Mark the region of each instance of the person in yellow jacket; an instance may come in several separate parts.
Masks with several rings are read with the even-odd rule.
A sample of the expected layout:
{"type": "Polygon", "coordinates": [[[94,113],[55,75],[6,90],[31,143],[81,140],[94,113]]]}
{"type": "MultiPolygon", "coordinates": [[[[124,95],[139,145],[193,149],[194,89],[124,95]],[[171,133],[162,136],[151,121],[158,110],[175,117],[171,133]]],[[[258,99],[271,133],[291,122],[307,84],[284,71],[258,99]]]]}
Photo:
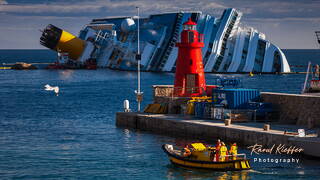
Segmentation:
{"type": "Polygon", "coordinates": [[[232,159],[235,160],[236,160],[237,152],[237,144],[236,143],[232,143],[234,144],[230,147],[229,154],[233,156],[232,159]]]}
{"type": "Polygon", "coordinates": [[[223,162],[224,161],[226,160],[226,157],[224,156],[228,155],[228,151],[226,146],[224,142],[221,142],[221,146],[219,150],[219,160],[223,162]]]}

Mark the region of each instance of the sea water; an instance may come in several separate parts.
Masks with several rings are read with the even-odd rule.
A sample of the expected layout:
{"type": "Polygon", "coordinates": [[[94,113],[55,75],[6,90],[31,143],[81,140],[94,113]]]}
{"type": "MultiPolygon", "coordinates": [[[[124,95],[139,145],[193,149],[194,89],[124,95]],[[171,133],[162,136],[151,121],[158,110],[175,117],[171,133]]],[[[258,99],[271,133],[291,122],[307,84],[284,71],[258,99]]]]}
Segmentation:
{"type": "MultiPolygon", "coordinates": [[[[0,179],[43,179],[47,178],[58,179],[187,179],[320,179],[320,160],[308,159],[299,156],[256,154],[250,155],[250,151],[246,146],[239,149],[240,153],[247,153],[254,170],[239,172],[215,172],[182,168],[172,165],[161,148],[163,143],[178,144],[195,141],[202,141],[202,137],[195,137],[191,139],[176,138],[142,131],[115,127],[115,113],[123,110],[123,101],[128,98],[131,110],[136,110],[136,105],[134,91],[137,85],[137,77],[135,72],[114,71],[105,69],[98,70],[40,70],[26,71],[0,70],[0,179]],[[44,85],[60,86],[60,93],[57,97],[53,92],[44,91],[44,85]],[[299,162],[279,162],[280,159],[299,159],[299,162]]],[[[301,74],[281,75],[256,75],[252,77],[245,75],[221,75],[207,74],[207,84],[213,84],[218,77],[225,76],[229,77],[235,76],[241,79],[244,87],[249,88],[257,88],[262,91],[296,93],[301,91],[305,75],[301,74]]],[[[159,84],[173,84],[174,74],[170,73],[145,73],[141,74],[144,97],[142,107],[152,102],[152,85],[159,84]]],[[[8,51],[2,50],[0,54],[4,55],[13,62],[18,61],[34,62],[31,57],[38,58],[38,62],[54,60],[56,56],[48,51],[42,51],[43,55],[37,51],[26,51],[26,58],[22,50],[18,51],[12,50],[8,51]]],[[[287,55],[293,63],[306,65],[308,60],[294,59],[295,56],[287,55]]],[[[304,50],[290,52],[292,53],[303,54],[307,57],[315,57],[314,53],[304,50]]],[[[216,143],[214,139],[207,143],[216,143]]]]}

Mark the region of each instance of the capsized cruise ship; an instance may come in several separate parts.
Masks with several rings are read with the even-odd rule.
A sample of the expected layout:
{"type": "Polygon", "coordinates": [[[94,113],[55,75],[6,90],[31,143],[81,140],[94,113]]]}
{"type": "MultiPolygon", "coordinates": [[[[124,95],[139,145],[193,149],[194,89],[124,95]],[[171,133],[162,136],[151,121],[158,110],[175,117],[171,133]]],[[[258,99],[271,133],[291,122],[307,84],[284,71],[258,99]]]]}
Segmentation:
{"type": "MultiPolygon", "coordinates": [[[[141,69],[145,71],[172,72],[175,68],[178,51],[176,44],[179,40],[179,35],[183,29],[182,24],[190,18],[197,23],[197,30],[204,36],[204,46],[202,49],[203,62],[205,72],[290,72],[290,68],[286,58],[281,49],[267,40],[264,34],[251,27],[245,27],[240,24],[242,13],[235,9],[225,9],[220,19],[198,11],[192,12],[182,12],[155,14],[148,17],[139,19],[139,24],[141,69]]],[[[44,31],[40,40],[41,44],[49,48],[60,52],[69,53],[70,61],[80,66],[89,62],[95,62],[98,68],[108,68],[122,70],[136,70],[137,66],[136,55],[137,57],[137,42],[138,38],[137,23],[137,17],[106,17],[108,18],[93,19],[91,23],[84,26],[77,37],[52,25],[48,25],[44,31]]]]}

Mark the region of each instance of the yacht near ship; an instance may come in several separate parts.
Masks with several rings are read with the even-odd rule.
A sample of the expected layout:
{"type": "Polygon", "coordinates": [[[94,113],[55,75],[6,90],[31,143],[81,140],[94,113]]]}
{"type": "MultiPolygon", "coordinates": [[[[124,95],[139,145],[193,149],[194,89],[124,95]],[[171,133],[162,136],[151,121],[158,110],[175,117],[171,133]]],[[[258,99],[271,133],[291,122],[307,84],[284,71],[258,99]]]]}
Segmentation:
{"type": "MultiPolygon", "coordinates": [[[[267,40],[264,34],[251,27],[244,26],[240,24],[242,13],[235,9],[231,8],[225,10],[220,18],[217,18],[199,11],[187,12],[179,12],[154,14],[144,18],[140,18],[140,41],[141,71],[168,72],[174,72],[176,68],[176,63],[178,52],[178,48],[176,44],[179,40],[179,35],[183,29],[181,24],[190,18],[193,22],[197,23],[197,30],[204,38],[204,46],[202,50],[203,62],[205,72],[228,72],[232,73],[253,72],[290,72],[290,67],[284,54],[280,48],[267,40]]],[[[64,65],[89,69],[102,68],[107,68],[121,70],[129,70],[133,71],[137,70],[137,63],[136,59],[137,51],[137,17],[106,17],[108,18],[94,19],[82,29],[77,37],[51,24],[44,29],[39,42],[46,47],[56,51],[60,54],[68,54],[69,60],[61,62],[64,65]]],[[[52,68],[57,67],[61,68],[61,64],[55,64],[52,68]]]]}

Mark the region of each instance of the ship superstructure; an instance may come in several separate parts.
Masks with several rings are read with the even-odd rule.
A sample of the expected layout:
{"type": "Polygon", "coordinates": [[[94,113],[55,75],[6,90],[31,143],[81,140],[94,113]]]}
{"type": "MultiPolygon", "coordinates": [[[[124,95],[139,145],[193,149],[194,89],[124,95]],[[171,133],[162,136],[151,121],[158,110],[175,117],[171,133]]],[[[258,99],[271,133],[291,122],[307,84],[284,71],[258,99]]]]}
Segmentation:
{"type": "MultiPolygon", "coordinates": [[[[170,72],[175,71],[176,61],[178,53],[178,48],[176,44],[179,40],[179,35],[183,29],[181,24],[190,18],[193,22],[197,23],[197,31],[204,36],[204,46],[202,50],[204,69],[205,72],[290,72],[290,68],[286,58],[280,48],[266,40],[265,35],[253,28],[240,25],[240,21],[242,13],[232,8],[225,10],[220,18],[216,18],[212,16],[198,11],[192,12],[182,12],[155,14],[145,18],[140,18],[140,41],[141,69],[144,71],[157,71],[170,72]]],[[[136,58],[137,50],[137,17],[107,17],[109,18],[94,19],[80,31],[79,39],[89,43],[83,48],[82,54],[73,61],[80,62],[86,62],[87,59],[95,60],[98,68],[109,68],[123,70],[136,70],[137,66],[136,58]]]]}

